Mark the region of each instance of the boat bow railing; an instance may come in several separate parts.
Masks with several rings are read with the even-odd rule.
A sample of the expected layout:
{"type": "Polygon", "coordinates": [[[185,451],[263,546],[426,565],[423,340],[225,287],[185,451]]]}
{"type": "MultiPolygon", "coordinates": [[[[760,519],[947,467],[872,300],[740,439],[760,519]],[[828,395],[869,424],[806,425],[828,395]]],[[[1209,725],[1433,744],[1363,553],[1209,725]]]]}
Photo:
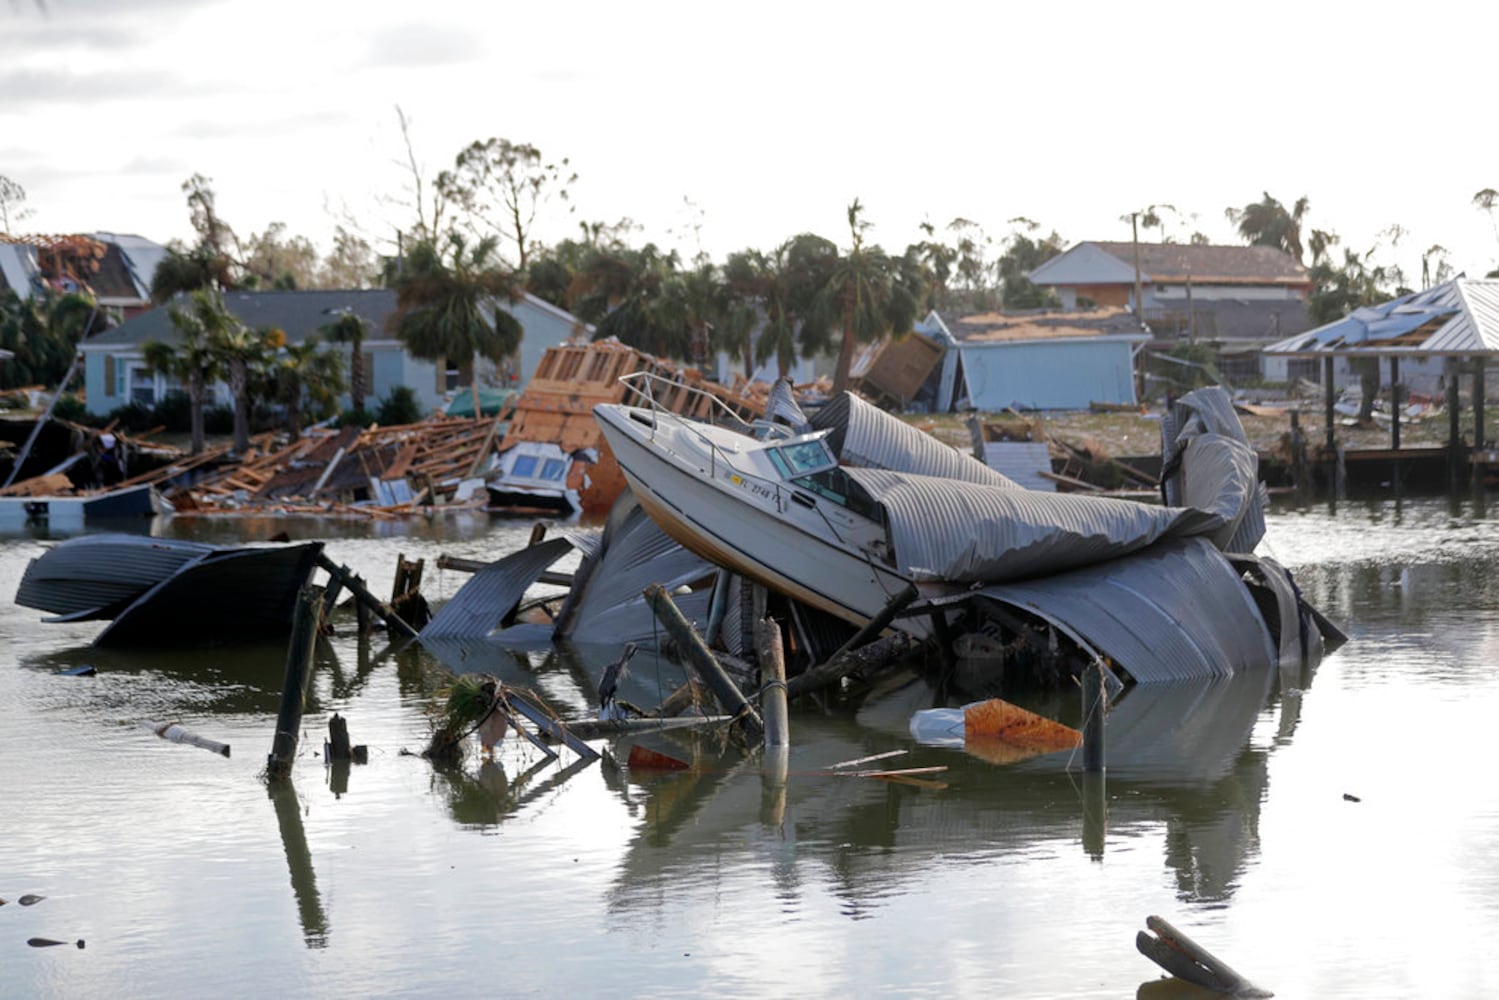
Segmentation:
{"type": "MultiPolygon", "coordinates": [[[[620,377],[619,381],[644,402],[653,415],[652,433],[663,417],[675,421],[691,431],[691,421],[712,422],[704,419],[703,408],[723,416],[727,421],[720,424],[760,439],[796,437],[796,432],[786,426],[761,419],[747,421],[712,393],[650,372],[638,371],[620,377]],[[685,393],[704,401],[686,417],[678,405],[685,393]]],[[[785,513],[792,502],[809,508],[816,513],[835,538],[844,541],[841,533],[813,498],[783,482],[762,477],[737,466],[726,457],[718,444],[695,430],[694,436],[709,453],[709,475],[716,480],[718,474],[717,465],[721,461],[740,482],[752,481],[768,493],[778,512],[785,513]]]]}

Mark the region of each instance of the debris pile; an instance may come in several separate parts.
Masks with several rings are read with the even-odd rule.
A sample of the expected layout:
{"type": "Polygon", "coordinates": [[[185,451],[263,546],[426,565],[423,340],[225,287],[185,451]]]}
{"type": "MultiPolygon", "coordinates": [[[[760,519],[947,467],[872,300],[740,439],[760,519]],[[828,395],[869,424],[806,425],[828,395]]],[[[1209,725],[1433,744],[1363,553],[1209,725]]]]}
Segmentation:
{"type": "Polygon", "coordinates": [[[481,478],[491,467],[499,424],[495,418],[434,417],[415,424],[315,431],[281,448],[273,448],[269,434],[252,440],[252,449],[242,461],[224,464],[225,450],[206,460],[202,455],[169,464],[140,479],[163,484],[217,460],[221,463],[192,482],[167,489],[167,497],[177,512],[210,513],[271,510],[288,513],[350,513],[376,518],[390,518],[413,512],[423,506],[472,502],[481,478]]]}

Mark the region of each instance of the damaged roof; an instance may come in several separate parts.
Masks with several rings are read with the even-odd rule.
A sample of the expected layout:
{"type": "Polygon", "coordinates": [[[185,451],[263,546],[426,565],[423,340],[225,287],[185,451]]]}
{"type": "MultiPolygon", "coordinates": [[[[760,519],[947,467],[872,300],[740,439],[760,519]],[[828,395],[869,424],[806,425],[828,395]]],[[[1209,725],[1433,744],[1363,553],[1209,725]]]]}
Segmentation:
{"type": "Polygon", "coordinates": [[[1457,278],[1432,288],[1372,306],[1358,308],[1340,319],[1265,347],[1265,354],[1299,357],[1352,354],[1389,356],[1412,355],[1484,355],[1499,352],[1499,280],[1457,278]]]}
{"type": "Polygon", "coordinates": [[[1141,277],[1144,282],[1180,284],[1190,281],[1199,284],[1286,285],[1311,287],[1306,268],[1285,252],[1274,247],[1140,242],[1086,241],[1045,262],[1030,273],[1031,282],[1043,286],[1086,284],[1128,283],[1133,281],[1135,255],[1138,248],[1141,277]],[[1102,253],[1123,266],[1123,271],[1115,267],[1112,279],[1092,278],[1082,282],[1074,272],[1073,261],[1102,253]]]}

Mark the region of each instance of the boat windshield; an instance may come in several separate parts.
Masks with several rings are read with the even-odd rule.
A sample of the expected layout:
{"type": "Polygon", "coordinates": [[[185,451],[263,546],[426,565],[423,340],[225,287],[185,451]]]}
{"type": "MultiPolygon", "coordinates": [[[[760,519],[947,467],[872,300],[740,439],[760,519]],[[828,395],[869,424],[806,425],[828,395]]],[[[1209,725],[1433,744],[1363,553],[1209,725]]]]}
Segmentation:
{"type": "Polygon", "coordinates": [[[836,466],[836,461],[822,437],[779,446],[768,449],[771,460],[780,474],[788,479],[809,474],[827,468],[836,466]]]}

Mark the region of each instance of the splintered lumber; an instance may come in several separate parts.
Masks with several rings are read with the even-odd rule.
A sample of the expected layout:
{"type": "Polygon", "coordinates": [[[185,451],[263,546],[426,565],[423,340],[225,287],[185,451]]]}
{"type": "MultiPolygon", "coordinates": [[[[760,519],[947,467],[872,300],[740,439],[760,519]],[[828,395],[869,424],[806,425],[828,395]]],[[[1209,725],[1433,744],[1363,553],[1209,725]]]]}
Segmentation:
{"type": "Polygon", "coordinates": [[[696,671],[726,712],[736,717],[738,728],[751,743],[759,742],[764,736],[764,726],[759,715],[727,674],[693,627],[682,614],[661,584],[653,584],[644,590],[644,595],[654,614],[675,641],[692,669],[696,671]]]}
{"type": "Polygon", "coordinates": [[[230,757],[230,745],[200,736],[173,723],[142,722],[141,726],[154,732],[158,737],[170,741],[199,747],[225,757],[230,757]]]}
{"type": "Polygon", "coordinates": [[[1272,997],[1274,993],[1253,984],[1159,916],[1147,916],[1147,927],[1158,936],[1154,937],[1146,931],[1137,932],[1136,942],[1137,950],[1173,975],[1190,983],[1247,1000],[1272,997]]]}

